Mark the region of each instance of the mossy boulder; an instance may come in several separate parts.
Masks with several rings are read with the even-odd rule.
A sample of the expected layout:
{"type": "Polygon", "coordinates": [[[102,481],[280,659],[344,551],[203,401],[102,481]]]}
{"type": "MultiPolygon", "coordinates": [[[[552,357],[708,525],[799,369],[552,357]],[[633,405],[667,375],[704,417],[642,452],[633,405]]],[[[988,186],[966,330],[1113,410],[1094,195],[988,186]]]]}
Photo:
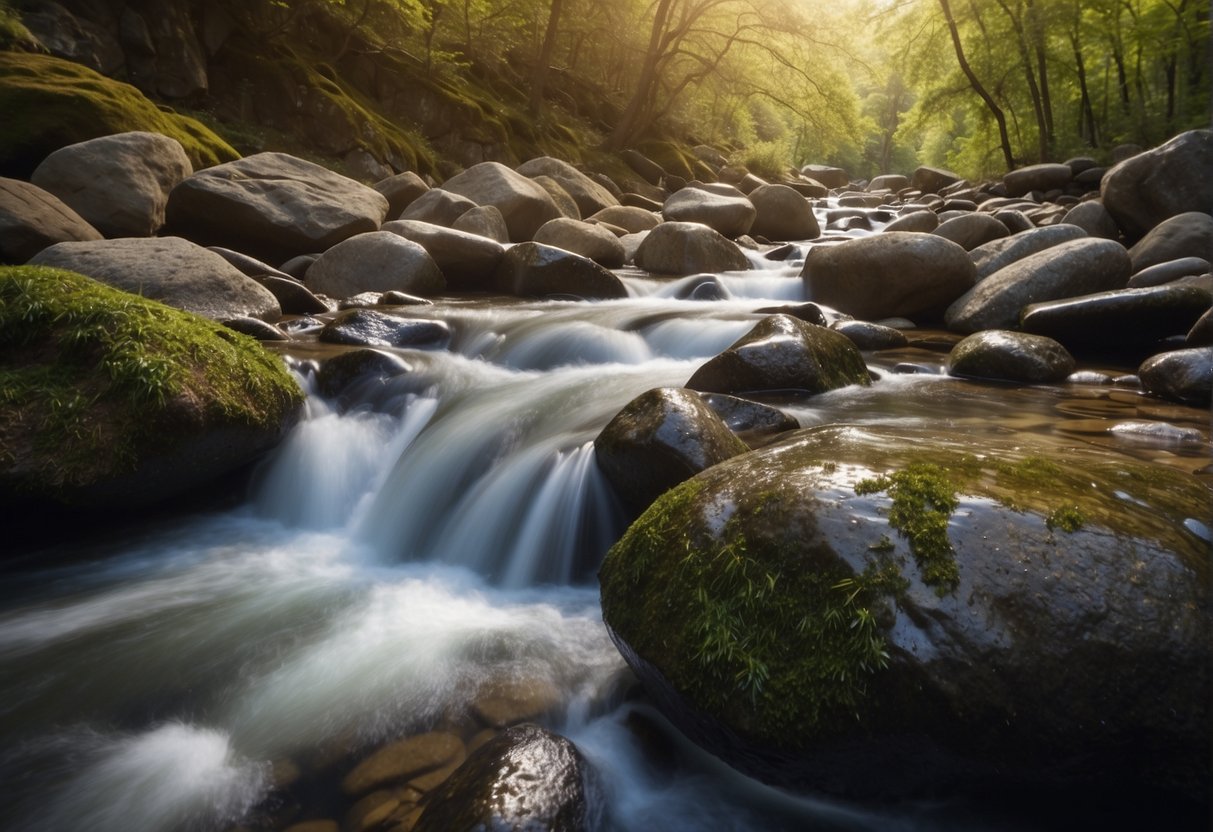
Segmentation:
{"type": "Polygon", "coordinates": [[[86,67],[41,54],[5,52],[0,53],[0,111],[7,115],[0,123],[0,174],[24,180],[47,155],[63,147],[97,137],[131,131],[144,131],[163,134],[180,142],[195,170],[239,158],[239,153],[198,120],[160,109],[136,88],[107,78],[86,67]]]}
{"type": "Polygon", "coordinates": [[[922,429],[833,426],[796,432],[781,442],[718,464],[659,497],[609,552],[600,571],[603,616],[620,650],[661,710],[688,736],[742,770],[769,782],[854,796],[890,798],[993,788],[1011,793],[1027,783],[1151,787],[1193,802],[1207,798],[1210,741],[1209,544],[1197,531],[1213,509],[1210,490],[1192,475],[1090,450],[958,434],[942,437],[922,429]]]}
{"type": "Polygon", "coordinates": [[[0,268],[0,492],[10,501],[28,498],[84,507],[137,507],[173,497],[248,463],[276,443],[299,416],[303,395],[278,357],[266,352],[257,342],[209,320],[110,287],[73,272],[28,266],[0,268]]]}

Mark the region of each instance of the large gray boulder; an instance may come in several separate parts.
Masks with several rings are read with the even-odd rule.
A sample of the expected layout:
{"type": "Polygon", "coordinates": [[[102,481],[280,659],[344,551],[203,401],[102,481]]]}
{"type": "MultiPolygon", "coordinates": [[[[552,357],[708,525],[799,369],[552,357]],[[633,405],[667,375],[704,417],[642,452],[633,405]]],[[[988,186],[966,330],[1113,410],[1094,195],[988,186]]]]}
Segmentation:
{"type": "Polygon", "coordinates": [[[749,262],[738,246],[713,229],[700,223],[682,222],[663,222],[651,230],[637,248],[634,258],[637,267],[653,273],[669,275],[686,275],[704,272],[738,271],[749,269],[749,262]]]}
{"type": "Polygon", "coordinates": [[[636,516],[665,491],[710,466],[748,450],[747,445],[731,431],[699,394],[683,388],[658,388],[646,392],[629,402],[606,426],[593,442],[598,465],[623,502],[636,516]]]}
{"type": "Polygon", "coordinates": [[[870,375],[859,351],[847,337],[824,327],[811,324],[785,314],[773,314],[759,321],[752,329],[724,351],[697,369],[686,384],[687,388],[707,393],[743,394],[755,392],[816,394],[854,384],[865,385],[870,384],[870,375]]]}
{"type": "Polygon", "coordinates": [[[1136,241],[1165,219],[1189,211],[1210,212],[1213,208],[1213,130],[1204,129],[1185,132],[1158,147],[1127,159],[1109,170],[1102,180],[1101,195],[1103,203],[1131,241],[1136,241]]]}
{"type": "Polygon", "coordinates": [[[847,425],[810,429],[710,468],[658,499],[609,552],[600,571],[603,616],[611,635],[657,707],[688,736],[735,767],[771,783],[859,797],[885,798],[999,792],[1021,801],[1026,782],[1063,788],[1067,798],[1114,782],[1165,789],[1195,802],[1208,799],[1210,702],[1208,542],[1188,528],[1213,514],[1213,497],[1199,478],[1183,471],[1018,435],[1002,442],[987,431],[972,433],[847,425]]]}
{"type": "Polygon", "coordinates": [[[607,189],[568,163],[548,156],[533,158],[514,169],[526,177],[533,178],[545,175],[556,181],[575,202],[582,217],[588,217],[597,212],[611,206],[616,206],[620,203],[607,189]]]}
{"type": "Polygon", "coordinates": [[[956,243],[967,251],[971,251],[991,241],[1007,237],[1010,232],[1006,224],[989,214],[973,212],[954,217],[943,222],[931,232],[956,243]]]}
{"type": "Polygon", "coordinates": [[[31,182],[60,198],[107,237],[151,237],[164,225],[166,208],[171,190],[193,172],[193,167],[181,144],[175,139],[151,132],[127,132],[95,138],[61,148],[50,154],[32,173],[31,182]]]}
{"type": "Polygon", "coordinates": [[[1157,264],[1184,257],[1199,257],[1213,263],[1213,216],[1198,210],[1179,214],[1162,221],[1152,229],[1128,251],[1134,272],[1157,264]]]}
{"type": "Polygon", "coordinates": [[[607,299],[628,297],[627,289],[615,274],[586,257],[561,249],[535,242],[519,243],[507,250],[500,260],[493,279],[496,290],[504,294],[522,297],[564,296],[585,299],[607,299]]]}
{"type": "Polygon", "coordinates": [[[396,218],[415,200],[430,190],[429,185],[414,172],[408,171],[380,180],[372,185],[373,189],[380,193],[388,200],[389,206],[387,217],[396,218]]]}
{"type": "Polygon", "coordinates": [[[1076,226],[1064,223],[1033,229],[988,242],[969,251],[976,268],[976,280],[979,282],[1012,263],[1051,247],[1087,236],[1085,232],[1076,226]]]}
{"type": "Polygon", "coordinates": [[[422,246],[434,261],[445,278],[447,288],[454,291],[489,291],[493,288],[492,276],[505,252],[505,246],[493,239],[420,221],[401,220],[385,223],[380,231],[397,234],[422,246]]]}
{"type": "Polygon", "coordinates": [[[925,166],[919,166],[911,177],[910,187],[929,193],[938,193],[945,188],[963,180],[960,175],[950,170],[925,166]]]}
{"type": "Polygon", "coordinates": [[[1009,196],[1016,197],[1035,192],[1045,192],[1062,189],[1072,180],[1073,172],[1069,165],[1058,163],[1044,163],[1024,167],[1006,173],[1003,178],[1003,183],[1009,196]]]}
{"type": "Polygon", "coordinates": [[[474,201],[440,188],[435,188],[422,193],[407,206],[397,218],[401,220],[415,220],[443,226],[450,227],[464,215],[478,206],[474,201]]]}
{"type": "Polygon", "coordinates": [[[530,241],[537,229],[550,220],[563,215],[547,191],[534,181],[497,162],[482,162],[451,178],[443,184],[442,189],[467,198],[479,205],[492,205],[498,208],[505,219],[512,242],[530,241]]]}
{"type": "Polygon", "coordinates": [[[819,224],[807,199],[791,187],[779,184],[765,184],[756,188],[747,195],[757,213],[749,232],[774,241],[807,240],[819,237],[821,232],[819,224]]]}
{"type": "Polygon", "coordinates": [[[1052,247],[1014,262],[991,275],[960,297],[948,309],[944,317],[948,328],[956,332],[971,333],[986,329],[1017,329],[1022,309],[1029,304],[1124,288],[1130,273],[1129,257],[1124,247],[1114,241],[1091,238],[1081,238],[1052,247]]]}
{"type": "Polygon", "coordinates": [[[44,250],[30,260],[30,264],[70,270],[126,291],[218,321],[247,317],[276,321],[281,315],[280,305],[273,294],[217,254],[181,238],[164,237],[160,238],[139,238],[59,243],[44,250]]]}
{"type": "Polygon", "coordinates": [[[170,194],[166,220],[173,232],[204,245],[222,245],[274,262],[281,262],[295,256],[325,250],[354,235],[379,229],[388,209],[388,200],[374,189],[307,161],[283,153],[265,152],[199,171],[181,182],[170,194]]]}
{"type": "Polygon", "coordinates": [[[1063,224],[1073,225],[1083,229],[1089,236],[1115,240],[1120,238],[1120,228],[1099,199],[1092,199],[1080,203],[1069,210],[1062,219],[1063,224]]]}
{"type": "Polygon", "coordinates": [[[607,268],[618,268],[623,266],[625,258],[624,248],[618,237],[602,226],[568,218],[557,218],[544,224],[534,235],[534,242],[561,248],[588,258],[607,268]]]}
{"type": "Polygon", "coordinates": [[[99,240],[103,237],[95,228],[55,196],[34,185],[20,180],[0,178],[0,263],[23,264],[43,249],[60,242],[99,240]]]}
{"type": "Polygon", "coordinates": [[[905,232],[890,232],[852,240],[833,246],[813,248],[808,254],[802,272],[808,299],[860,318],[871,320],[894,317],[913,318],[937,313],[973,286],[975,275],[974,266],[964,247],[936,235],[905,232]]]}
{"type": "Polygon", "coordinates": [[[677,222],[695,222],[704,224],[728,238],[735,238],[749,232],[756,218],[756,207],[744,196],[730,196],[713,192],[697,187],[687,187],[679,190],[666,199],[662,211],[666,220],[677,222]]]}
{"type": "Polygon", "coordinates": [[[382,230],[356,235],[330,248],[308,268],[305,282],[311,291],[337,298],[346,298],[365,292],[398,291],[422,296],[440,293],[445,287],[445,280],[441,271],[424,247],[395,233],[382,230]]]}

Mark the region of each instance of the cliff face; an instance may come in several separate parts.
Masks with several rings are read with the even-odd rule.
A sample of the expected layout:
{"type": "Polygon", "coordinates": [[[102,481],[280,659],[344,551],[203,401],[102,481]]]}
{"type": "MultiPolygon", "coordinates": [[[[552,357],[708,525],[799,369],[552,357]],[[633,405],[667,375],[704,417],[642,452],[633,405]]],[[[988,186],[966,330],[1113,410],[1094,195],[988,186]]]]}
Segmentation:
{"type": "Polygon", "coordinates": [[[490,160],[513,164],[543,152],[578,160],[578,147],[595,141],[594,127],[564,108],[609,116],[610,104],[588,87],[570,96],[568,86],[540,124],[526,110],[526,77],[508,66],[478,67],[474,60],[455,77],[376,37],[369,27],[338,19],[328,4],[291,4],[284,11],[267,2],[203,2],[199,0],[62,0],[21,11],[22,22],[47,52],[134,85],[151,99],[205,114],[235,147],[245,154],[267,149],[299,150],[343,161],[348,173],[373,180],[404,170],[440,174],[451,169],[490,160]]]}

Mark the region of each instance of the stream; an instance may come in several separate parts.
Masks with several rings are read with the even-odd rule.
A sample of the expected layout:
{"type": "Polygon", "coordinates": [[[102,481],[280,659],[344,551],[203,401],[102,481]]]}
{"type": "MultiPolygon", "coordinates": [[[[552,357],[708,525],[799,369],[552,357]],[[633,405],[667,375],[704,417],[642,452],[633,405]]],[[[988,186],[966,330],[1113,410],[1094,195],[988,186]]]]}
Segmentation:
{"type": "MultiPolygon", "coordinates": [[[[1015,813],[945,799],[899,806],[869,806],[782,792],[743,777],[681,740],[636,690],[601,621],[595,572],[603,553],[624,529],[624,514],[595,464],[592,440],[622,405],[651,387],[683,385],[698,366],[750,329],[765,306],[805,302],[798,262],[758,262],[763,270],[718,276],[729,297],[715,302],[676,299],[693,278],[665,282],[621,271],[632,298],[603,302],[448,299],[398,313],[445,320],[455,335],[448,351],[396,350],[412,370],[393,379],[364,382],[334,402],[311,391],[317,362],[342,350],[303,336],[280,349],[309,393],[306,417],[257,472],[238,509],[174,514],[20,555],[6,566],[0,603],[0,825],[15,830],[227,830],[261,816],[283,764],[425,730],[469,709],[492,686],[519,681],[557,692],[544,723],[573,740],[599,772],[612,830],[1031,830],[1015,813]],[[662,753],[654,753],[645,734],[661,737],[662,753]]],[[[864,355],[879,380],[869,388],[847,388],[804,400],[776,402],[806,427],[843,422],[1035,437],[1060,448],[1080,444],[1209,476],[1209,414],[1111,385],[1071,384],[1025,388],[950,379],[941,368],[947,352],[914,347],[864,355]]]]}

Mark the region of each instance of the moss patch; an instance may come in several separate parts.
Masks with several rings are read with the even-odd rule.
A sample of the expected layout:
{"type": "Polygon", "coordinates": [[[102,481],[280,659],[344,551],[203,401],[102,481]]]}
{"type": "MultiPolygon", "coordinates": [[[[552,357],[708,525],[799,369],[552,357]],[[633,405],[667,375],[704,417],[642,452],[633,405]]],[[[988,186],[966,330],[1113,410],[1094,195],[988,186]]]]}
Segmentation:
{"type": "Polygon", "coordinates": [[[761,523],[761,536],[746,536],[741,529],[758,527],[750,521],[757,514],[778,515],[787,499],[778,489],[743,497],[719,536],[690,531],[685,518],[703,510],[700,479],[693,479],[666,493],[652,505],[609,552],[600,573],[604,614],[611,627],[638,653],[663,670],[673,687],[700,709],[720,716],[747,736],[780,746],[838,733],[857,720],[870,680],[888,661],[878,613],[906,585],[893,563],[877,557],[858,575],[838,562],[819,557],[800,529],[778,522],[761,523]]]}
{"type": "Polygon", "coordinates": [[[109,287],[73,272],[29,266],[0,268],[0,467],[0,477],[21,491],[46,495],[134,470],[141,454],[168,448],[183,433],[214,424],[235,424],[273,431],[287,421],[303,399],[300,391],[277,357],[266,352],[257,342],[210,321],[109,287]]]}
{"type": "Polygon", "coordinates": [[[888,523],[907,539],[925,583],[934,587],[941,596],[955,589],[959,581],[959,573],[953,548],[947,533],[948,520],[958,506],[957,488],[945,469],[930,463],[914,463],[892,474],[862,480],[855,485],[855,493],[859,495],[887,492],[892,499],[888,523]]]}
{"type": "Polygon", "coordinates": [[[133,86],[108,79],[88,68],[45,55],[10,52],[0,53],[0,111],[6,115],[0,122],[0,175],[26,179],[43,158],[61,147],[100,136],[135,130],[162,133],[179,141],[196,169],[239,158],[237,152],[199,121],[161,110],[133,86]]]}

